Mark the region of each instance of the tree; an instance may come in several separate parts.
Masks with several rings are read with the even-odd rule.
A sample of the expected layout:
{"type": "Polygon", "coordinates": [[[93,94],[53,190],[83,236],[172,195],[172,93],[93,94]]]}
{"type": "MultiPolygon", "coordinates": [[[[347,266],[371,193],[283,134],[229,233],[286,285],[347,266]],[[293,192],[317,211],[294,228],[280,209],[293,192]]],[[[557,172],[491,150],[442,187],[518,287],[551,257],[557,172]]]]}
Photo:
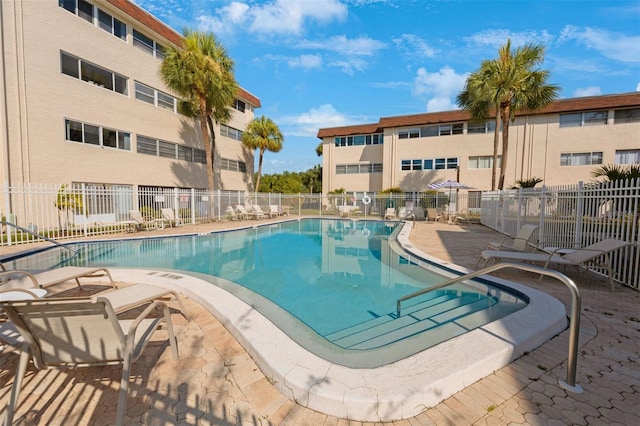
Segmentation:
{"type": "Polygon", "coordinates": [[[217,41],[212,33],[205,33],[185,29],[182,48],[167,47],[166,54],[160,68],[160,76],[169,88],[184,98],[179,105],[182,113],[190,117],[199,119],[206,159],[208,184],[208,190],[214,190],[214,174],[213,170],[215,150],[215,135],[213,123],[226,122],[230,117],[230,111],[238,91],[238,87],[233,74],[233,62],[229,57],[224,47],[217,41]]]}
{"type": "Polygon", "coordinates": [[[322,182],[322,168],[319,164],[313,167],[313,168],[301,173],[301,177],[302,181],[306,187],[308,187],[310,192],[313,193],[317,188],[318,192],[321,190],[322,182]]]}
{"type": "Polygon", "coordinates": [[[273,152],[278,152],[282,149],[284,138],[280,130],[273,120],[264,116],[258,118],[254,118],[248,125],[242,135],[242,141],[244,146],[252,150],[259,149],[259,160],[258,171],[254,191],[258,191],[262,171],[263,157],[266,150],[273,152]]]}
{"type": "Polygon", "coordinates": [[[612,181],[632,179],[636,179],[640,178],[640,165],[636,164],[631,164],[625,167],[625,166],[613,164],[604,165],[592,171],[590,175],[596,179],[602,177],[607,181],[612,181]]]}
{"type": "Polygon", "coordinates": [[[60,232],[68,232],[70,223],[72,223],[68,213],[72,212],[76,213],[83,210],[82,198],[81,195],[74,191],[69,189],[67,184],[63,184],[58,191],[54,205],[59,210],[58,215],[59,228],[60,232]],[[65,227],[63,231],[60,214],[63,210],[65,213],[65,227]]]}
{"type": "Polygon", "coordinates": [[[544,61],[544,47],[534,44],[527,44],[514,50],[511,49],[511,42],[509,39],[506,44],[499,49],[498,59],[483,61],[479,70],[471,74],[467,81],[463,90],[457,97],[458,104],[463,108],[470,111],[474,119],[487,119],[492,109],[496,116],[496,126],[494,136],[494,152],[492,189],[495,189],[495,172],[497,161],[497,151],[498,135],[502,126],[502,146],[500,174],[498,189],[503,189],[508,159],[509,124],[515,117],[516,112],[523,110],[533,111],[545,107],[554,101],[558,95],[559,87],[548,83],[549,71],[535,68],[544,61]]]}
{"type": "Polygon", "coordinates": [[[323,144],[321,141],[316,148],[315,151],[318,157],[323,155],[323,144]]]}

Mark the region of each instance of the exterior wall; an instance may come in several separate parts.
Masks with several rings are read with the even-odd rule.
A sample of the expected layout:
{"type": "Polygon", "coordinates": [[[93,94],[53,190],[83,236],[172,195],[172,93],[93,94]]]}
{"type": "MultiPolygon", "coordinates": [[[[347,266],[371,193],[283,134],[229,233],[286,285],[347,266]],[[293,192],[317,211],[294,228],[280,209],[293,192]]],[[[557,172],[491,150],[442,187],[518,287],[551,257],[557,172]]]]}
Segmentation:
{"type": "MultiPolygon", "coordinates": [[[[4,68],[2,78],[6,90],[0,111],[7,126],[0,137],[2,148],[2,179],[10,183],[62,183],[81,182],[151,186],[207,188],[206,164],[137,153],[137,136],[140,135],[202,150],[202,140],[197,122],[170,111],[135,99],[135,80],[165,93],[170,93],[157,74],[161,60],[133,46],[132,32],[134,28],[167,47],[180,37],[165,27],[167,31],[175,36],[174,41],[167,39],[105,0],[93,1],[99,8],[127,24],[127,41],[122,40],[62,8],[54,1],[17,0],[13,2],[2,2],[1,9],[4,68]],[[65,118],[131,133],[131,151],[66,141],[65,132],[65,118]],[[61,73],[61,51],[127,78],[128,93],[124,95],[61,73]]],[[[216,128],[217,156],[247,162],[247,173],[218,170],[216,174],[222,181],[217,189],[248,190],[253,163],[252,153],[242,148],[240,142],[221,136],[216,128]]],[[[242,130],[253,117],[253,108],[248,104],[245,114],[235,110],[230,125],[242,130]]]]}
{"type": "MultiPolygon", "coordinates": [[[[332,129],[320,129],[319,134],[323,142],[323,193],[343,187],[348,191],[371,191],[376,192],[393,187],[399,187],[406,192],[428,190],[428,184],[448,179],[457,180],[481,190],[491,190],[491,168],[478,169],[470,167],[470,157],[483,156],[492,157],[494,132],[468,134],[468,120],[460,120],[461,112],[440,113],[425,114],[418,119],[408,116],[404,117],[384,118],[376,125],[365,125],[332,129]],[[464,122],[463,134],[399,139],[399,131],[416,127],[464,122]],[[335,147],[334,137],[360,134],[366,126],[370,128],[372,133],[384,133],[384,145],[335,147]],[[424,159],[458,158],[458,169],[402,171],[401,160],[424,159]],[[336,174],[336,165],[346,163],[383,163],[382,174],[336,174]],[[393,120],[400,122],[413,120],[412,125],[380,128],[385,123],[393,120]],[[436,121],[441,116],[455,117],[455,121],[436,121]]],[[[515,181],[536,177],[543,179],[543,185],[553,186],[592,180],[591,172],[600,166],[614,163],[616,150],[640,150],[640,122],[626,123],[614,123],[614,109],[640,108],[640,93],[616,95],[626,100],[622,106],[597,107],[606,97],[589,99],[591,108],[571,110],[571,99],[555,109],[566,108],[565,112],[553,112],[519,116],[509,125],[509,147],[505,180],[505,188],[515,185],[515,181]],[[608,123],[573,127],[560,127],[560,115],[564,113],[608,110],[608,123]],[[578,165],[561,165],[561,153],[603,152],[602,164],[578,165]]],[[[499,151],[500,156],[502,142],[500,134],[499,151]]],[[[584,101],[575,101],[576,106],[584,101]]],[[[499,178],[498,166],[496,185],[499,178]]]]}

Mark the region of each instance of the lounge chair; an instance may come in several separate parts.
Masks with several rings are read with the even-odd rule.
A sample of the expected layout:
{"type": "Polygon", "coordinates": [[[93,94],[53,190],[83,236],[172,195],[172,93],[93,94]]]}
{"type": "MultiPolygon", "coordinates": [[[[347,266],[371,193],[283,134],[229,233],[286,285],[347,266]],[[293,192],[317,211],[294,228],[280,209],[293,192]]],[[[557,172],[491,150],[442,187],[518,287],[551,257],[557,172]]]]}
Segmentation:
{"type": "Polygon", "coordinates": [[[481,254],[481,258],[485,260],[485,264],[491,260],[495,261],[498,259],[522,262],[542,263],[546,269],[550,264],[567,265],[578,267],[585,267],[590,264],[607,269],[609,281],[612,290],[614,290],[613,275],[612,271],[610,254],[615,251],[626,246],[630,245],[630,243],[614,239],[608,239],[580,248],[568,250],[560,248],[550,253],[536,253],[490,250],[484,250],[481,254]],[[557,253],[566,253],[561,255],[557,253]]]}
{"type": "Polygon", "coordinates": [[[106,298],[98,297],[93,299],[83,298],[47,299],[0,302],[1,307],[18,330],[24,340],[8,406],[5,421],[8,425],[12,424],[20,390],[28,362],[31,354],[36,368],[42,369],[114,365],[122,365],[122,371],[116,421],[118,425],[123,425],[127,398],[131,364],[139,358],[154,332],[163,322],[166,327],[174,360],[178,358],[178,350],[168,307],[162,302],[153,302],[134,320],[118,320],[110,303],[106,298]],[[163,316],[155,318],[147,317],[157,309],[161,309],[163,316]]]}
{"type": "Polygon", "coordinates": [[[265,214],[259,205],[255,204],[253,205],[252,206],[252,211],[255,216],[256,219],[263,219],[266,217],[265,214]]]}
{"type": "Polygon", "coordinates": [[[384,219],[395,219],[396,217],[396,213],[395,208],[391,207],[385,209],[384,219]]]}
{"type": "Polygon", "coordinates": [[[177,292],[160,287],[147,284],[139,284],[134,284],[114,290],[110,290],[93,296],[93,298],[101,297],[107,299],[116,313],[121,313],[140,306],[147,303],[164,298],[173,297],[180,306],[183,316],[190,322],[191,318],[183,304],[182,300],[177,292]]]}
{"type": "Polygon", "coordinates": [[[442,219],[442,214],[435,208],[427,208],[426,211],[426,222],[427,222],[431,221],[435,223],[442,219]]]}
{"type": "Polygon", "coordinates": [[[530,240],[534,233],[539,228],[537,225],[525,224],[520,228],[515,237],[505,236],[496,236],[492,237],[488,244],[487,249],[492,250],[501,250],[505,249],[509,251],[528,251],[530,240]]]}
{"type": "Polygon", "coordinates": [[[227,206],[225,210],[225,214],[227,219],[230,220],[240,220],[242,219],[241,214],[240,214],[231,206],[227,206]]]}
{"type": "Polygon", "coordinates": [[[164,223],[168,223],[170,227],[174,227],[182,226],[183,224],[182,220],[180,217],[176,218],[174,212],[174,210],[170,208],[162,208],[161,210],[163,226],[164,226],[164,223]]]}
{"type": "Polygon", "coordinates": [[[139,210],[129,210],[130,218],[137,223],[137,231],[143,228],[148,231],[152,228],[156,228],[157,224],[156,221],[145,220],[139,210]]]}
{"type": "Polygon", "coordinates": [[[239,205],[236,206],[236,210],[238,213],[243,219],[256,218],[255,214],[246,210],[245,207],[239,204],[239,205]]]}
{"type": "Polygon", "coordinates": [[[270,205],[269,208],[269,215],[271,218],[276,217],[277,217],[283,214],[283,213],[277,205],[270,205]]]}
{"type": "Polygon", "coordinates": [[[33,274],[27,271],[17,270],[6,270],[0,273],[0,278],[6,277],[10,279],[5,283],[0,285],[1,289],[24,288],[45,288],[72,280],[74,279],[79,288],[82,288],[80,278],[88,278],[106,276],[109,280],[113,288],[117,288],[108,268],[64,267],[33,274]]]}

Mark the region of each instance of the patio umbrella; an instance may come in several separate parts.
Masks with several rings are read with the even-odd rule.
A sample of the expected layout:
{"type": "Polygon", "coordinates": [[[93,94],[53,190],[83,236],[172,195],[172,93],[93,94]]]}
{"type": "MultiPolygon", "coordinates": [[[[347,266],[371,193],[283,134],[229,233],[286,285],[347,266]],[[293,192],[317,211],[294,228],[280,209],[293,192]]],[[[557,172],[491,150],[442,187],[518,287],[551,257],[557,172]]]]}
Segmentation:
{"type": "Polygon", "coordinates": [[[428,184],[428,188],[436,190],[448,188],[449,190],[449,203],[451,199],[451,193],[452,189],[474,189],[474,187],[464,184],[454,180],[448,180],[444,181],[430,184],[428,184]]]}

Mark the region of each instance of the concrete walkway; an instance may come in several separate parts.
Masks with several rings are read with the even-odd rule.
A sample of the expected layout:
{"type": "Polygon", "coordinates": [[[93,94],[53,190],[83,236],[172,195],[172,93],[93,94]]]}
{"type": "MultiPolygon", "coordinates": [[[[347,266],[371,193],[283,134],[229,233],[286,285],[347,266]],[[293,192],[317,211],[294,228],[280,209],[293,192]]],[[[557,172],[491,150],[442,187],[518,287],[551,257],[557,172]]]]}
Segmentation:
{"type": "MultiPolygon", "coordinates": [[[[568,393],[558,386],[558,379],[566,378],[567,336],[565,332],[523,357],[414,417],[385,424],[402,425],[500,425],[505,424],[548,425],[597,425],[602,424],[639,425],[640,419],[640,292],[617,285],[615,293],[610,291],[607,280],[588,273],[569,273],[583,292],[583,308],[577,378],[585,392],[581,394],[568,393]]],[[[173,361],[161,332],[133,367],[127,411],[128,424],[249,425],[363,425],[383,424],[357,422],[328,416],[300,406],[279,393],[225,327],[199,304],[187,299],[186,307],[195,320],[188,323],[179,313],[178,306],[172,303],[174,324],[179,337],[180,361],[173,361]]],[[[16,424],[79,425],[114,424],[121,369],[113,367],[80,369],[73,371],[28,369],[16,417],[16,424]]],[[[439,258],[470,268],[474,266],[478,255],[495,232],[480,225],[450,225],[419,222],[411,235],[411,241],[417,248],[439,258]]],[[[563,285],[548,278],[538,283],[538,275],[504,270],[499,277],[518,281],[552,294],[568,306],[571,297],[563,285]]],[[[18,357],[4,350],[0,356],[0,415],[4,413],[18,357]]],[[[133,236],[151,236],[170,233],[201,232],[238,225],[238,223],[216,223],[141,233],[133,236]]],[[[72,283],[58,287],[62,295],[78,295],[77,288],[72,283]]],[[[107,287],[98,279],[86,288],[92,293],[107,287]]],[[[2,248],[2,256],[10,251],[2,248]]]]}

